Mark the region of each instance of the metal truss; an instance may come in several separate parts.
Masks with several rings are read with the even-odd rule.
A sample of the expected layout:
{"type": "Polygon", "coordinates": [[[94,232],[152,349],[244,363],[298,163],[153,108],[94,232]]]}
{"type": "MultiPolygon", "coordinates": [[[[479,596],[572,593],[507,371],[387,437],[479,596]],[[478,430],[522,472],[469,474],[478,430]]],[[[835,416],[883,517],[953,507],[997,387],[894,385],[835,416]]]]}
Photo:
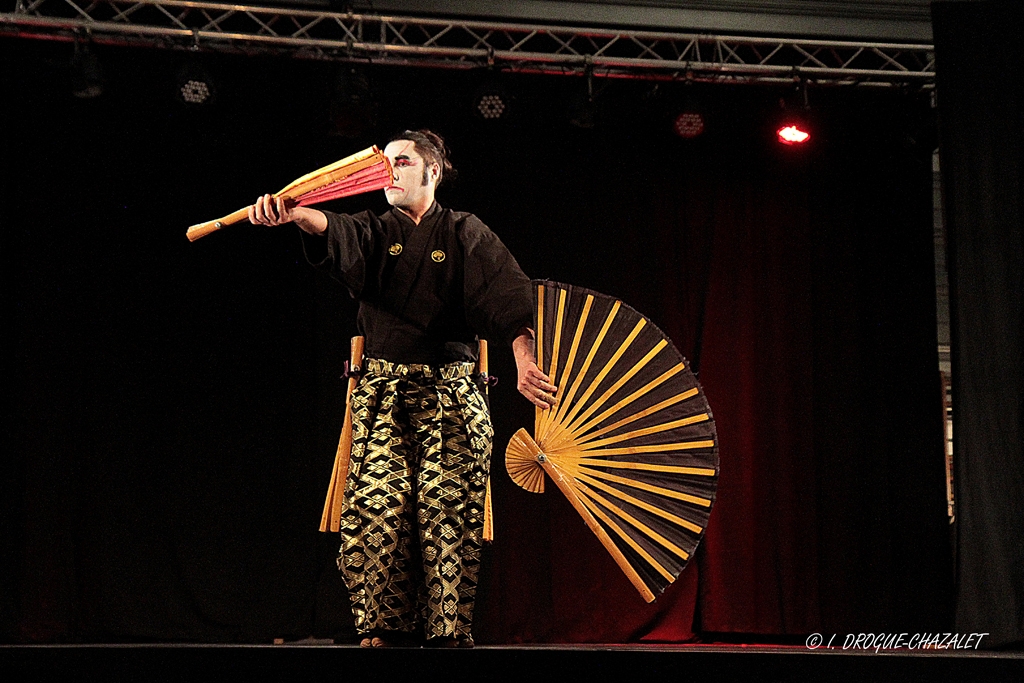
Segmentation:
{"type": "Polygon", "coordinates": [[[751,83],[802,80],[824,84],[933,86],[934,62],[932,45],[725,36],[428,18],[401,17],[175,0],[3,0],[14,3],[13,12],[0,13],[0,35],[63,40],[88,39],[98,43],[253,54],[272,53],[301,58],[366,62],[380,64],[457,68],[490,67],[506,71],[552,74],[574,74],[654,80],[689,80],[751,83]]]}

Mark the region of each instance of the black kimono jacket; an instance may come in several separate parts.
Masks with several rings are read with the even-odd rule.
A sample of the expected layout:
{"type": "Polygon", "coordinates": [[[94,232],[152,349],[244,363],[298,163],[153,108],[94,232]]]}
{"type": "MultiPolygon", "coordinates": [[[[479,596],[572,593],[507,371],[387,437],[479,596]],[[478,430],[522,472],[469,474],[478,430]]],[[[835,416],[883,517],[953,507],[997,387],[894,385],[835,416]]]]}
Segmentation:
{"type": "Polygon", "coordinates": [[[302,235],[307,259],[317,267],[326,268],[360,303],[357,328],[366,337],[364,356],[396,362],[438,365],[459,360],[475,360],[476,336],[509,345],[520,328],[532,326],[532,290],[529,280],[499,238],[474,215],[443,209],[435,202],[418,225],[395,208],[379,217],[369,212],[348,215],[325,212],[329,224],[323,236],[302,235]]]}

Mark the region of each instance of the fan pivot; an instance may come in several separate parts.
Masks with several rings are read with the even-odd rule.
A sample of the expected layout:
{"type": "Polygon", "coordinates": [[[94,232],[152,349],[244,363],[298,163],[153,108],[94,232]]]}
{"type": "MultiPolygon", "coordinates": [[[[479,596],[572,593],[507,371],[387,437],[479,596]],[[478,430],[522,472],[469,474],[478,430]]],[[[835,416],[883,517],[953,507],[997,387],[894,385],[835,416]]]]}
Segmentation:
{"type": "Polygon", "coordinates": [[[506,452],[506,468],[513,481],[521,487],[531,492],[540,493],[544,492],[544,472],[542,464],[547,459],[538,445],[525,429],[519,429],[510,440],[506,452]]]}

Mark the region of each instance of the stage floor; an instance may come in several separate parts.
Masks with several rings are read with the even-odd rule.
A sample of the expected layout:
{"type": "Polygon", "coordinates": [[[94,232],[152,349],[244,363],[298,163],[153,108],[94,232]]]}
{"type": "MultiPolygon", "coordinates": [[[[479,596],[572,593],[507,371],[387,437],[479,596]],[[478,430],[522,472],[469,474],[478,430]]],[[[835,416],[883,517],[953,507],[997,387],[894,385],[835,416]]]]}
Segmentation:
{"type": "Polygon", "coordinates": [[[449,683],[481,679],[603,680],[698,681],[852,681],[1024,681],[1024,652],[869,651],[809,650],[802,646],[720,645],[668,645],[480,646],[471,650],[446,650],[407,648],[369,650],[350,645],[294,644],[277,645],[125,644],[83,645],[0,646],[0,674],[4,680],[121,681],[198,680],[211,675],[233,681],[242,677],[256,681],[273,680],[371,681],[398,676],[411,683],[442,681],[449,683]]]}

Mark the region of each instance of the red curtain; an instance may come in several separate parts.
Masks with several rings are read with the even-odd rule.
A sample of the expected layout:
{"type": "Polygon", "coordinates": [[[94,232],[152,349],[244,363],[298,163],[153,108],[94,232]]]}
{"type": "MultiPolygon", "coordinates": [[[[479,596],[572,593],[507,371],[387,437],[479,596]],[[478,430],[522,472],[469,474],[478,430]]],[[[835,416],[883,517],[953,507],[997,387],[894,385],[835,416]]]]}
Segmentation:
{"type": "MultiPolygon", "coordinates": [[[[567,158],[581,158],[571,177],[558,180],[559,195],[546,189],[554,177],[503,179],[538,202],[558,204],[561,194],[587,197],[568,215],[533,217],[530,236],[542,235],[539,258],[518,244],[527,272],[616,294],[658,323],[698,368],[719,429],[721,468],[718,496],[702,548],[675,585],[655,605],[645,606],[556,491],[523,509],[526,493],[502,490],[501,502],[521,534],[514,547],[494,548],[496,572],[485,588],[486,638],[501,641],[610,642],[735,638],[727,633],[790,637],[825,630],[937,628],[949,627],[951,570],[944,496],[941,412],[937,376],[928,112],[923,101],[896,97],[818,97],[813,144],[803,149],[781,147],[769,136],[772,110],[750,93],[730,93],[706,139],[693,141],[579,137],[558,149],[567,158]]],[[[497,213],[509,233],[527,217],[497,213]]]]}

